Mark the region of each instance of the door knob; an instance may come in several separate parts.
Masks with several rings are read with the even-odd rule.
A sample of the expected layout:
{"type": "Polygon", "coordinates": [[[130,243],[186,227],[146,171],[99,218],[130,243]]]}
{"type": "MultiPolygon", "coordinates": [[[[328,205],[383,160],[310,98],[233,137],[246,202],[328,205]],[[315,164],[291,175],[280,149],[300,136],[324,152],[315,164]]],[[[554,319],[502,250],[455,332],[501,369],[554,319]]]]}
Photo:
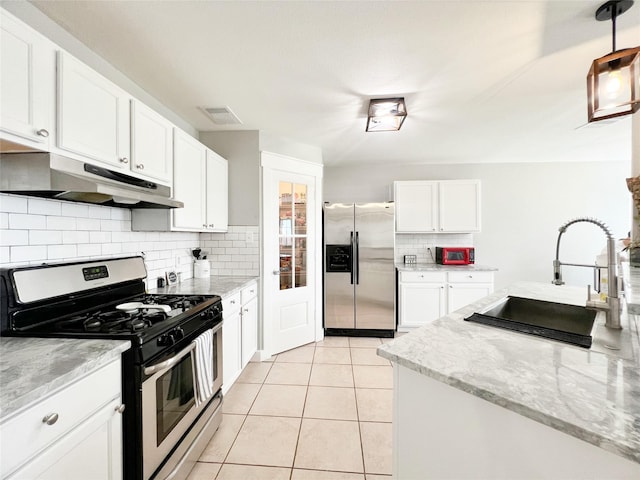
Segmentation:
{"type": "Polygon", "coordinates": [[[273,275],[280,275],[280,271],[278,270],[273,270],[273,275]]]}

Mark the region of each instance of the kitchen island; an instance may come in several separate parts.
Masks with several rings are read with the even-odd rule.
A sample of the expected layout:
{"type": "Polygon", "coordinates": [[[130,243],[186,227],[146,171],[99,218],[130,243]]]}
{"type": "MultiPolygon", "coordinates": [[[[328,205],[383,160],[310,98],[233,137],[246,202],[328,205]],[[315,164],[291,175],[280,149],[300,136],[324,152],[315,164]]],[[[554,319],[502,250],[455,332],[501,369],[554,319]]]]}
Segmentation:
{"type": "Polygon", "coordinates": [[[465,317],[510,295],[584,306],[587,290],[567,286],[522,282],[497,292],[380,347],[377,352],[394,363],[394,478],[640,478],[640,353],[636,315],[623,315],[623,329],[620,335],[627,348],[622,352],[608,352],[600,344],[589,350],[549,340],[464,321],[465,317]]]}

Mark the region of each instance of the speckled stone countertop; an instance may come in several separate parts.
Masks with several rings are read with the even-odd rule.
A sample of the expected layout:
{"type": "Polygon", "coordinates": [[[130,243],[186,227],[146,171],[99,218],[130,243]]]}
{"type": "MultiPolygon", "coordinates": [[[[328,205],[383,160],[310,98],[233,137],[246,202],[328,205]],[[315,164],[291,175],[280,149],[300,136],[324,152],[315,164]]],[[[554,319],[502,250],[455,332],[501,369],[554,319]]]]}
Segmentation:
{"type": "Polygon", "coordinates": [[[92,340],[0,337],[0,422],[21,409],[70,383],[75,380],[109,363],[117,358],[130,347],[130,341],[114,340],[92,340]]]}
{"type": "Polygon", "coordinates": [[[623,329],[620,334],[631,344],[631,358],[627,359],[554,341],[469,322],[462,319],[506,296],[511,295],[585,306],[585,290],[581,288],[538,283],[521,282],[501,290],[378,348],[379,355],[407,368],[430,377],[624,457],[640,463],[640,349],[638,343],[638,326],[633,315],[623,315],[623,329]]]}
{"type": "Polygon", "coordinates": [[[409,272],[414,271],[443,271],[447,272],[452,271],[497,271],[498,269],[494,267],[479,265],[443,265],[432,263],[420,263],[412,264],[396,263],[395,266],[400,272],[405,271],[409,272]]]}
{"type": "Polygon", "coordinates": [[[253,281],[257,281],[259,277],[241,276],[213,276],[206,278],[192,278],[184,280],[178,284],[150,291],[150,293],[198,294],[213,294],[218,295],[224,298],[233,294],[239,291],[253,281]]]}

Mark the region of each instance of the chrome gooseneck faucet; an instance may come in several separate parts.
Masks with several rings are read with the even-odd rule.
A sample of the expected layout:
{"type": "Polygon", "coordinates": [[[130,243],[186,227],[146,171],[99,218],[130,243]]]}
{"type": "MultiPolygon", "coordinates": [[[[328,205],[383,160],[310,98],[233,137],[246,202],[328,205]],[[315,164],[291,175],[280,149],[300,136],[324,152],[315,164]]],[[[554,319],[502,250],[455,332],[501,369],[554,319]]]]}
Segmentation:
{"type": "Polygon", "coordinates": [[[586,307],[606,311],[606,321],[605,326],[614,329],[621,329],[620,316],[620,300],[618,296],[618,291],[616,265],[615,244],[614,238],[611,232],[605,223],[593,218],[581,217],[569,221],[559,227],[559,232],[556,249],[556,257],[553,263],[554,273],[554,280],[551,282],[556,285],[563,285],[561,265],[597,268],[601,268],[596,265],[579,264],[571,263],[564,263],[559,260],[560,242],[563,234],[570,225],[581,222],[586,222],[595,224],[603,230],[607,237],[607,251],[608,263],[607,267],[608,277],[608,297],[605,305],[599,302],[592,302],[589,292],[586,307]]]}

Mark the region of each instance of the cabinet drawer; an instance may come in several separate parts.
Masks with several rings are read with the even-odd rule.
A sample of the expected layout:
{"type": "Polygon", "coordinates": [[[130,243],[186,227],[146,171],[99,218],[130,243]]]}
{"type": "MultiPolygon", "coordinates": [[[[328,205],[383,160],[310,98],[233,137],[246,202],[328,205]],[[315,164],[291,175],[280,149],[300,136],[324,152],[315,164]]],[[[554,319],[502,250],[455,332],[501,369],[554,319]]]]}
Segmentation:
{"type": "Polygon", "coordinates": [[[442,283],[446,282],[446,272],[420,271],[414,272],[400,272],[399,280],[402,282],[429,282],[442,283]]]}
{"type": "Polygon", "coordinates": [[[257,296],[257,283],[253,283],[248,286],[242,289],[241,294],[241,301],[243,305],[244,305],[257,296]]]}
{"type": "Polygon", "coordinates": [[[465,271],[463,272],[448,272],[448,283],[493,283],[493,272],[489,271],[465,271]]]}
{"type": "Polygon", "coordinates": [[[108,402],[121,396],[121,368],[118,360],[83,378],[23,411],[3,424],[0,439],[0,462],[3,476],[12,471],[36,454],[69,432],[108,402]],[[46,424],[42,419],[53,414],[59,415],[57,421],[51,425],[46,424]]]}
{"type": "Polygon", "coordinates": [[[240,309],[241,305],[241,292],[237,292],[232,295],[224,298],[223,298],[222,302],[223,306],[223,317],[227,318],[240,309]]]}

